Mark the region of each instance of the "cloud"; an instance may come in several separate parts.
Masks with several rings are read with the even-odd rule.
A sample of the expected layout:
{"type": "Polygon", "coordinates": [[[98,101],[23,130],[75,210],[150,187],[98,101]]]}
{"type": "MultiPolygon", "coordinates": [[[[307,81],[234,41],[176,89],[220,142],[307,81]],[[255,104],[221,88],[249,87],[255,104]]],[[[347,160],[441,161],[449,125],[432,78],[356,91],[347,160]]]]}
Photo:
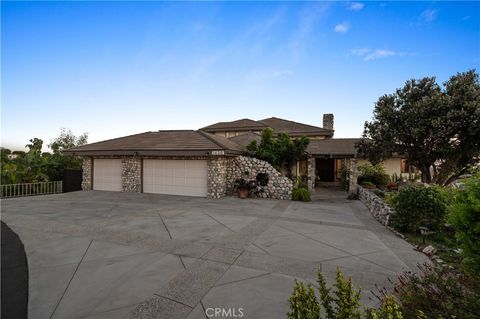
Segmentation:
{"type": "Polygon", "coordinates": [[[438,14],[438,10],[432,9],[427,9],[422,12],[420,18],[425,22],[432,22],[437,19],[438,14]]]}
{"type": "Polygon", "coordinates": [[[344,23],[339,24],[335,26],[334,31],[338,33],[345,33],[350,29],[350,25],[349,24],[344,22],[344,23]]]}
{"type": "Polygon", "coordinates": [[[370,61],[372,60],[384,58],[398,56],[409,56],[414,55],[414,53],[404,52],[399,52],[391,50],[385,49],[376,49],[374,50],[366,48],[361,48],[359,49],[354,49],[350,50],[350,55],[358,56],[363,57],[364,62],[365,61],[370,61]]]}
{"type": "Polygon", "coordinates": [[[398,53],[390,50],[378,49],[380,50],[375,50],[372,52],[366,55],[364,59],[366,61],[382,58],[390,57],[398,55],[401,55],[398,53]]]}
{"type": "Polygon", "coordinates": [[[364,8],[364,4],[359,2],[355,2],[351,3],[348,7],[347,10],[354,11],[359,11],[363,9],[364,8]]]}

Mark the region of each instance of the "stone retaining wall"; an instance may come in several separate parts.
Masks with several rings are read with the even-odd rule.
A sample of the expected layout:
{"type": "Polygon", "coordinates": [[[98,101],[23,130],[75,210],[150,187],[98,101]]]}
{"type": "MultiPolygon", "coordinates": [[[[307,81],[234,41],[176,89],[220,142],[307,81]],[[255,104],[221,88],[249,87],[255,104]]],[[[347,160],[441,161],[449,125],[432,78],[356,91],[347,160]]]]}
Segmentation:
{"type": "Polygon", "coordinates": [[[388,226],[390,222],[390,218],[392,211],[390,207],[379,197],[371,191],[362,187],[359,185],[357,185],[358,190],[358,194],[360,201],[362,201],[369,210],[374,218],[379,221],[382,225],[388,226]]]}
{"type": "Polygon", "coordinates": [[[255,180],[258,173],[267,173],[269,177],[268,185],[264,186],[258,186],[256,190],[257,196],[262,198],[283,199],[290,199],[293,186],[292,180],[284,176],[271,165],[267,162],[254,158],[242,156],[238,156],[230,160],[227,166],[226,183],[226,193],[231,195],[234,194],[234,181],[241,178],[248,180],[255,180]]]}

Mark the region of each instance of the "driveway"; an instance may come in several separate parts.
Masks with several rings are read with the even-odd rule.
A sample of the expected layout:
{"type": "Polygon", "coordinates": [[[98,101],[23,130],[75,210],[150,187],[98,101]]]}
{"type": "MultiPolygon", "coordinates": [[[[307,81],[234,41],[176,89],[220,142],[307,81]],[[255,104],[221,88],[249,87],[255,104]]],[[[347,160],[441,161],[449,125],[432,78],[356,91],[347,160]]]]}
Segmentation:
{"type": "Polygon", "coordinates": [[[370,291],[376,285],[388,285],[387,279],[426,260],[422,254],[415,252],[409,244],[392,234],[372,218],[361,202],[345,200],[345,192],[321,190],[310,203],[270,200],[245,200],[229,197],[217,200],[211,199],[175,196],[94,191],[2,200],[2,219],[17,233],[24,244],[29,266],[29,318],[206,318],[205,313],[214,314],[216,308],[247,318],[284,318],[288,308],[288,301],[295,279],[315,283],[316,271],[319,267],[331,283],[337,266],[353,278],[354,282],[363,288],[362,303],[374,304],[370,291]]]}

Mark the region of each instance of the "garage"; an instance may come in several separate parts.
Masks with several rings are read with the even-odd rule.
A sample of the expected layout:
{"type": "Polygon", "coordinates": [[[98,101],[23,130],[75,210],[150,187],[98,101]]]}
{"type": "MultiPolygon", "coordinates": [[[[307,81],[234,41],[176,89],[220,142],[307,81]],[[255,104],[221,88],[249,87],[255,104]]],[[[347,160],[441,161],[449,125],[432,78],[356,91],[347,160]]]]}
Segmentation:
{"type": "Polygon", "coordinates": [[[93,190],[118,191],[122,191],[122,163],[121,159],[94,159],[93,172],[93,190]]]}
{"type": "Polygon", "coordinates": [[[148,159],[144,159],[143,164],[143,193],[152,193],[176,195],[207,197],[207,160],[170,160],[148,159]]]}

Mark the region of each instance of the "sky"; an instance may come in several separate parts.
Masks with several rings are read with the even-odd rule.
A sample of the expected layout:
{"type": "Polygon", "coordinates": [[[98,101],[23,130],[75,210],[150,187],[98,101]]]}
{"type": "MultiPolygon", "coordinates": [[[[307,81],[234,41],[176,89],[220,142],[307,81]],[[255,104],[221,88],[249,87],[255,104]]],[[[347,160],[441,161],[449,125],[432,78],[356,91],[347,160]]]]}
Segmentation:
{"type": "Polygon", "coordinates": [[[371,120],[374,105],[380,96],[393,92],[411,78],[435,76],[441,84],[456,73],[480,68],[480,2],[256,2],[88,2],[16,2],[1,1],[1,146],[21,150],[33,136],[43,139],[46,146],[64,128],[70,129],[77,135],[88,131],[91,142],[142,132],[169,129],[197,129],[216,122],[248,118],[256,120],[274,116],[321,127],[323,113],[333,113],[335,117],[335,137],[360,137],[365,121],[371,120]]]}

